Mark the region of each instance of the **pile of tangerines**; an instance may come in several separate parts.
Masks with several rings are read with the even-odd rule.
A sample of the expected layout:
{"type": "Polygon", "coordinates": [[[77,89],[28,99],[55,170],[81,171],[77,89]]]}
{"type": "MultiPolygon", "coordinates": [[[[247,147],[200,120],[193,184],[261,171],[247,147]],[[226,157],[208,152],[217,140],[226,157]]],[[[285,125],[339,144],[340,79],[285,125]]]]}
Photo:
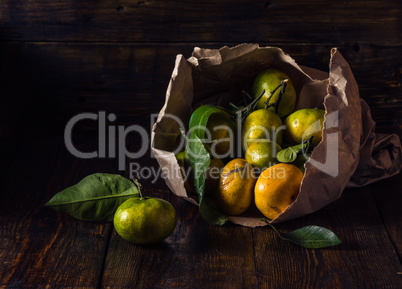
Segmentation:
{"type": "MultiPolygon", "coordinates": [[[[276,69],[270,68],[261,72],[255,77],[252,87],[252,95],[245,93],[245,98],[250,100],[250,105],[240,106],[234,106],[226,110],[234,109],[242,121],[236,122],[230,114],[221,113],[213,114],[209,117],[206,128],[213,142],[205,144],[212,157],[209,167],[205,173],[205,195],[213,198],[218,209],[225,214],[233,216],[242,214],[249,208],[253,201],[260,212],[267,218],[274,219],[295,201],[299,192],[304,172],[304,164],[308,159],[312,149],[321,141],[325,111],[315,108],[303,108],[295,111],[296,97],[296,92],[291,79],[283,72],[276,69]],[[234,149],[232,137],[235,131],[240,131],[241,137],[241,156],[234,158],[221,157],[227,155],[234,149]],[[220,173],[214,175],[210,174],[214,169],[220,173]],[[240,122],[241,129],[237,130],[240,122]]],[[[193,178],[186,173],[191,166],[187,152],[180,152],[176,157],[186,179],[185,186],[187,190],[194,190],[193,178]]],[[[202,106],[193,111],[194,117],[202,106]]]]}

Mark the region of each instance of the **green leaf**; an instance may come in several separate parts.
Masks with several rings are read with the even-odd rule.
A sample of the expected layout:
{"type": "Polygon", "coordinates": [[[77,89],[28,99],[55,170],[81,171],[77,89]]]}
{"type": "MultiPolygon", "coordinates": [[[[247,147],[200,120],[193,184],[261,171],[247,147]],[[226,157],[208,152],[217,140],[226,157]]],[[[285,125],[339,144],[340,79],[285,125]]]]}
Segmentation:
{"type": "Polygon", "coordinates": [[[314,225],[309,225],[311,226],[306,226],[289,233],[285,234],[282,233],[282,237],[285,239],[305,248],[322,248],[337,245],[343,243],[336,234],[330,230],[326,228],[314,225]]]}
{"type": "Polygon", "coordinates": [[[304,165],[306,161],[308,161],[309,158],[311,154],[309,155],[301,154],[299,155],[298,155],[296,159],[293,163],[295,165],[303,172],[303,174],[305,173],[305,169],[304,165]]]}
{"type": "Polygon", "coordinates": [[[200,139],[205,139],[205,130],[210,116],[214,114],[222,114],[228,117],[229,118],[231,118],[230,114],[224,109],[224,108],[213,105],[203,105],[199,107],[192,113],[189,123],[189,129],[191,133],[195,133],[200,139]]]}
{"type": "Polygon", "coordinates": [[[199,210],[200,214],[203,218],[204,219],[211,224],[215,225],[220,226],[224,225],[228,220],[228,216],[227,216],[205,202],[205,201],[200,205],[199,210]]]}
{"type": "Polygon", "coordinates": [[[278,152],[276,157],[279,162],[286,163],[294,162],[297,158],[299,154],[304,152],[308,152],[311,146],[312,136],[300,144],[296,145],[283,149],[282,150],[278,152]]]}
{"type": "Polygon", "coordinates": [[[120,204],[132,197],[139,197],[139,192],[136,186],[129,180],[119,175],[111,174],[97,173],[88,176],[83,179],[77,184],[65,189],[52,197],[45,205],[57,211],[66,213],[80,220],[89,221],[108,221],[113,220],[114,214],[120,204]]]}
{"type": "Polygon", "coordinates": [[[206,169],[209,167],[211,159],[210,160],[210,155],[208,151],[204,145],[201,140],[194,131],[190,136],[187,143],[187,151],[191,166],[193,170],[194,174],[194,183],[196,191],[199,197],[199,204],[201,205],[204,195],[205,181],[205,177],[204,177],[206,169]]]}
{"type": "Polygon", "coordinates": [[[188,141],[188,146],[189,156],[190,162],[194,172],[194,182],[197,193],[199,197],[199,210],[201,215],[205,220],[211,224],[220,226],[224,224],[228,221],[228,217],[209,205],[204,201],[205,190],[205,177],[204,177],[206,169],[209,167],[211,159],[209,153],[199,138],[192,132],[188,141]]]}
{"type": "Polygon", "coordinates": [[[211,116],[215,114],[220,114],[226,116],[229,120],[232,116],[224,109],[220,107],[212,105],[203,105],[196,109],[191,116],[189,124],[190,136],[187,141],[187,146],[186,150],[194,173],[194,185],[199,198],[199,207],[201,216],[206,220],[212,224],[221,225],[227,221],[227,216],[220,213],[215,209],[204,203],[205,187],[205,172],[209,166],[211,161],[211,157],[209,147],[205,145],[205,132],[208,121],[211,116]]]}
{"type": "Polygon", "coordinates": [[[279,233],[272,224],[269,223],[264,219],[261,220],[264,221],[278,234],[281,239],[291,242],[302,247],[311,249],[315,249],[333,246],[337,245],[343,243],[336,234],[330,230],[326,228],[314,225],[306,226],[296,230],[289,233],[279,233]]]}
{"type": "Polygon", "coordinates": [[[289,163],[294,161],[297,157],[297,152],[291,147],[287,147],[289,148],[283,149],[281,150],[277,153],[276,158],[279,162],[285,163],[289,163]]]}

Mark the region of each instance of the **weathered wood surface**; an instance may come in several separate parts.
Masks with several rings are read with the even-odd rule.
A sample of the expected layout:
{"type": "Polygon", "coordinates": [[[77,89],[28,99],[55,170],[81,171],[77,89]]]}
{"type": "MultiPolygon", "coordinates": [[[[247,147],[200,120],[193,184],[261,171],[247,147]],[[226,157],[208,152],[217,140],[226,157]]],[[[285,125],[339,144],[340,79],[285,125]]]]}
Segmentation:
{"type": "MultiPolygon", "coordinates": [[[[217,48],[227,45],[231,46],[246,42],[282,47],[287,52],[300,64],[328,71],[329,53],[331,47],[338,47],[351,66],[360,87],[362,96],[369,104],[379,132],[395,132],[402,136],[402,101],[401,72],[402,58],[401,26],[402,2],[394,0],[380,1],[327,1],[321,4],[314,1],[222,1],[133,1],[68,1],[52,0],[23,2],[3,0],[0,4],[0,93],[9,92],[7,98],[19,99],[14,102],[10,100],[0,109],[6,111],[16,103],[27,103],[44,122],[51,117],[53,124],[62,127],[68,119],[78,112],[108,109],[117,114],[120,121],[127,123],[134,119],[158,111],[162,104],[176,54],[182,54],[189,58],[193,47],[217,48]]],[[[28,109],[29,120],[33,116],[28,109]]]]}
{"type": "MultiPolygon", "coordinates": [[[[25,143],[2,178],[0,188],[3,201],[0,205],[0,277],[2,288],[35,288],[39,287],[62,288],[68,287],[105,288],[319,288],[398,288],[402,286],[401,246],[398,228],[401,220],[400,195],[401,179],[400,175],[365,188],[346,190],[339,200],[319,211],[299,219],[276,225],[279,231],[288,232],[306,225],[314,224],[324,226],[334,231],[343,240],[342,244],[332,248],[316,250],[307,250],[281,240],[274,231],[266,227],[252,229],[230,224],[220,227],[209,225],[199,216],[197,207],[171,194],[160,177],[155,183],[151,178],[142,180],[146,194],[166,199],[172,203],[178,213],[178,224],[173,234],[162,243],[150,246],[142,246],[131,244],[118,236],[111,222],[103,223],[84,222],[42,206],[55,193],[77,182],[85,176],[94,172],[128,173],[117,170],[116,159],[80,160],[70,155],[64,146],[62,137],[29,136],[30,143],[25,143]]],[[[85,152],[97,149],[97,138],[76,138],[74,143],[85,152]]],[[[157,169],[157,162],[148,155],[136,161],[142,166],[157,169]]],[[[127,138],[129,150],[135,151],[138,147],[138,138],[127,138]]],[[[133,160],[127,160],[127,166],[133,160]]]]}
{"type": "MultiPolygon", "coordinates": [[[[350,65],[359,85],[361,97],[369,103],[378,132],[402,134],[402,51],[401,28],[402,2],[397,0],[373,1],[273,1],[187,1],[181,0],[121,1],[1,0],[0,5],[0,149],[0,288],[343,288],[402,288],[401,198],[402,174],[364,188],[346,190],[339,200],[311,215],[277,225],[279,231],[288,232],[306,225],[316,224],[330,228],[344,241],[341,245],[328,249],[308,250],[280,240],[272,230],[265,227],[252,229],[229,224],[222,227],[209,226],[199,215],[197,208],[172,194],[161,178],[142,180],[147,194],[169,200],[178,212],[178,224],[173,234],[160,244],[151,246],[136,246],[118,237],[112,223],[83,222],[42,207],[55,193],[95,172],[119,173],[128,177],[129,163],[124,171],[118,171],[118,159],[79,160],[66,151],[62,136],[67,121],[77,113],[105,111],[116,114],[117,120],[112,124],[142,124],[149,130],[151,114],[160,111],[177,53],[189,57],[194,47],[217,48],[245,43],[258,43],[262,46],[278,46],[292,56],[298,64],[328,71],[330,48],[337,47],[350,65]]],[[[83,120],[74,131],[74,143],[83,150],[91,151],[97,148],[97,122],[83,120]]],[[[148,155],[136,161],[141,167],[158,168],[157,162],[148,155]]],[[[127,147],[135,151],[141,143],[135,134],[127,138],[127,147]]]]}
{"type": "MultiPolygon", "coordinates": [[[[110,161],[98,159],[86,162],[80,162],[66,151],[62,138],[57,139],[40,136],[25,143],[1,179],[0,230],[0,282],[1,288],[34,288],[81,287],[96,288],[99,284],[102,273],[102,268],[108,244],[108,240],[113,228],[112,224],[106,223],[99,224],[87,222],[78,222],[70,216],[56,214],[43,206],[53,194],[82,179],[82,174],[88,174],[92,172],[108,171],[113,168],[110,161]]],[[[78,147],[91,150],[93,141],[88,139],[78,147]]]]}
{"type": "Polygon", "coordinates": [[[374,1],[355,0],[342,2],[333,0],[324,2],[291,0],[283,1],[247,1],[241,0],[199,1],[174,0],[130,1],[90,1],[35,0],[28,3],[18,0],[3,0],[0,5],[2,24],[2,37],[6,40],[39,41],[159,42],[267,42],[303,44],[317,43],[326,44],[336,43],[363,44],[383,43],[385,45],[401,45],[400,28],[401,2],[396,0],[374,1]]]}
{"type": "Polygon", "coordinates": [[[395,247],[395,249],[399,256],[400,260],[402,260],[402,233],[400,227],[402,223],[402,214],[395,214],[396,211],[398,211],[402,203],[402,194],[399,192],[402,192],[402,176],[400,175],[387,180],[377,183],[373,184],[372,189],[374,198],[380,212],[381,212],[381,216],[386,226],[389,236],[395,247]]]}

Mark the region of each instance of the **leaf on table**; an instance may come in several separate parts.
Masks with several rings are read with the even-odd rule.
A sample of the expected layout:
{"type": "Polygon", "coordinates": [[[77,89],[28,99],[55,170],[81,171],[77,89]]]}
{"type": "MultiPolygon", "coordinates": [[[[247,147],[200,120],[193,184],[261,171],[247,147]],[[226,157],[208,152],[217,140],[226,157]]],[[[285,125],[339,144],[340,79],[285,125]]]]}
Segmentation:
{"type": "Polygon", "coordinates": [[[330,230],[326,228],[314,225],[306,226],[288,233],[279,233],[273,225],[268,222],[264,217],[260,220],[267,223],[278,235],[282,239],[293,243],[302,247],[311,249],[315,249],[333,246],[337,245],[343,243],[336,234],[330,230]]]}
{"type": "Polygon", "coordinates": [[[301,246],[305,248],[316,248],[314,249],[328,247],[337,245],[343,243],[336,234],[330,230],[326,228],[314,225],[309,225],[311,226],[306,226],[286,234],[284,233],[281,234],[282,238],[292,242],[297,245],[301,246]]]}
{"type": "Polygon", "coordinates": [[[228,220],[228,216],[225,215],[215,208],[211,206],[206,202],[204,202],[206,201],[202,202],[199,208],[200,215],[202,216],[204,220],[205,220],[211,224],[215,225],[220,226],[224,225],[228,220]]]}
{"type": "Polygon", "coordinates": [[[133,182],[119,175],[113,174],[98,173],[87,176],[78,183],[58,193],[49,200],[45,205],[57,211],[66,213],[80,220],[89,221],[108,221],[113,220],[114,214],[120,204],[131,198],[139,196],[139,191],[133,182]]]}

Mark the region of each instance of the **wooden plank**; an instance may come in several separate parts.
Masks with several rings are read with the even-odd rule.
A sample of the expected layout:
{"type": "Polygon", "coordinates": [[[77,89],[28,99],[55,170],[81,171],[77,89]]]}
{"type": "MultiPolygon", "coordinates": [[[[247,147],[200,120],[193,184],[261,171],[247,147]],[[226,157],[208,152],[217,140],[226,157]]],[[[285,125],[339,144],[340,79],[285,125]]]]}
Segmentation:
{"type": "MultiPolygon", "coordinates": [[[[144,180],[145,190],[152,196],[164,198],[172,202],[179,214],[179,224],[172,236],[158,246],[136,246],[121,239],[112,228],[112,223],[100,224],[77,221],[70,217],[41,207],[55,192],[79,181],[85,175],[101,171],[111,172],[116,171],[116,160],[101,159],[82,161],[67,153],[61,140],[40,136],[40,138],[30,138],[23,151],[14,162],[1,186],[3,201],[0,205],[0,261],[2,265],[0,269],[1,285],[11,288],[32,287],[135,287],[214,288],[218,287],[235,288],[263,288],[295,286],[301,287],[356,288],[400,288],[402,284],[396,272],[401,272],[401,265],[379,215],[369,188],[348,190],[340,200],[316,213],[278,226],[278,230],[286,232],[311,223],[328,227],[341,237],[344,243],[337,247],[321,250],[305,250],[279,240],[273,231],[267,228],[250,229],[232,225],[213,228],[200,219],[196,207],[170,194],[160,178],[154,185],[151,178],[144,180]],[[110,233],[111,237],[107,256],[104,258],[110,233]]],[[[97,139],[86,138],[74,141],[83,151],[91,151],[97,148],[97,139]]],[[[142,166],[157,169],[156,161],[148,155],[138,161],[142,166]]],[[[139,143],[133,135],[128,141],[133,152],[139,147],[139,143]]]]}
{"type": "MultiPolygon", "coordinates": [[[[256,280],[254,267],[253,246],[250,229],[233,225],[229,225],[222,227],[216,227],[209,225],[199,216],[197,207],[170,194],[162,194],[162,196],[173,204],[178,214],[178,224],[173,234],[160,244],[149,246],[141,246],[130,243],[119,237],[114,230],[107,254],[104,273],[102,281],[102,288],[189,288],[217,288],[218,284],[222,288],[255,288],[256,280]]],[[[155,185],[145,185],[146,191],[150,196],[159,196],[155,191],[155,185]]],[[[166,188],[159,189],[166,193],[166,188]]]]}
{"type": "MultiPolygon", "coordinates": [[[[62,288],[98,288],[101,272],[108,241],[112,228],[112,223],[96,223],[79,221],[67,215],[55,212],[43,206],[54,194],[69,186],[74,184],[90,173],[99,172],[117,172],[115,160],[96,159],[92,160],[79,160],[66,151],[62,138],[39,136],[35,138],[30,135],[23,148],[7,172],[1,186],[2,201],[0,205],[0,272],[0,285],[5,288],[62,288]]],[[[96,148],[98,142],[85,137],[85,139],[74,139],[75,143],[80,149],[90,151],[96,148]]]]}
{"type": "Polygon", "coordinates": [[[402,215],[400,211],[402,202],[402,175],[400,174],[393,177],[374,184],[370,187],[375,199],[383,221],[387,230],[389,236],[401,261],[402,261],[402,233],[400,229],[400,224],[402,224],[402,215]]]}
{"type": "MultiPolygon", "coordinates": [[[[2,44],[1,60],[4,64],[0,70],[0,91],[7,90],[9,98],[17,100],[23,106],[12,103],[6,108],[15,119],[26,116],[30,123],[36,120],[38,129],[53,131],[62,131],[67,121],[74,115],[84,112],[97,112],[101,109],[117,115],[116,123],[131,123],[148,117],[152,113],[158,113],[164,102],[165,94],[174,65],[176,54],[182,54],[189,58],[196,43],[161,44],[65,43],[18,43],[12,42],[2,44]],[[24,113],[15,114],[20,108],[24,113]]],[[[402,101],[400,97],[402,90],[399,71],[402,61],[401,46],[382,46],[366,45],[356,52],[351,45],[342,45],[339,49],[352,68],[360,88],[361,97],[367,101],[370,107],[379,132],[394,132],[402,136],[402,101]]],[[[298,64],[328,71],[329,55],[332,45],[311,45],[277,44],[295,59],[298,64]]],[[[209,43],[202,47],[209,48],[220,48],[222,43],[209,43]]],[[[95,122],[87,121],[87,128],[97,129],[95,122]]],[[[261,46],[268,45],[261,42],[261,46]]]]}
{"type": "Polygon", "coordinates": [[[128,42],[207,42],[215,41],[234,42],[258,42],[262,41],[296,43],[350,43],[358,45],[364,43],[381,43],[389,45],[401,44],[400,33],[400,18],[402,7],[400,1],[364,1],[358,0],[341,2],[337,1],[330,1],[318,6],[316,1],[303,1],[302,5],[298,0],[276,1],[257,1],[233,0],[209,1],[161,0],[128,2],[122,1],[71,1],[53,0],[29,1],[14,0],[0,2],[2,36],[4,40],[41,41],[93,41],[128,42]]]}
{"type": "MultiPolygon", "coordinates": [[[[400,275],[402,267],[391,241],[384,226],[369,188],[347,189],[340,199],[328,206],[313,214],[291,221],[277,225],[276,228],[281,232],[288,232],[307,225],[318,225],[326,227],[335,232],[341,239],[343,243],[335,247],[325,249],[309,250],[298,247],[289,242],[285,242],[278,238],[272,230],[265,228],[255,229],[253,233],[256,261],[256,274],[261,288],[402,288],[402,279],[400,275]]],[[[398,216],[402,216],[399,211],[398,216]]]]}
{"type": "MultiPolygon", "coordinates": [[[[254,266],[252,231],[248,228],[232,225],[217,227],[207,224],[199,215],[197,206],[179,198],[169,191],[160,175],[154,183],[154,175],[147,177],[146,171],[157,171],[159,167],[155,159],[151,159],[149,155],[145,155],[142,159],[129,161],[139,163],[142,167],[135,176],[143,175],[141,182],[144,187],[144,193],[149,196],[162,198],[168,200],[176,209],[178,220],[176,228],[172,235],[159,244],[147,246],[135,245],[121,238],[114,229],[107,253],[101,287],[106,288],[216,288],[255,288],[256,280],[254,266]]],[[[130,151],[136,151],[139,145],[134,138],[130,138],[130,151]]]]}

